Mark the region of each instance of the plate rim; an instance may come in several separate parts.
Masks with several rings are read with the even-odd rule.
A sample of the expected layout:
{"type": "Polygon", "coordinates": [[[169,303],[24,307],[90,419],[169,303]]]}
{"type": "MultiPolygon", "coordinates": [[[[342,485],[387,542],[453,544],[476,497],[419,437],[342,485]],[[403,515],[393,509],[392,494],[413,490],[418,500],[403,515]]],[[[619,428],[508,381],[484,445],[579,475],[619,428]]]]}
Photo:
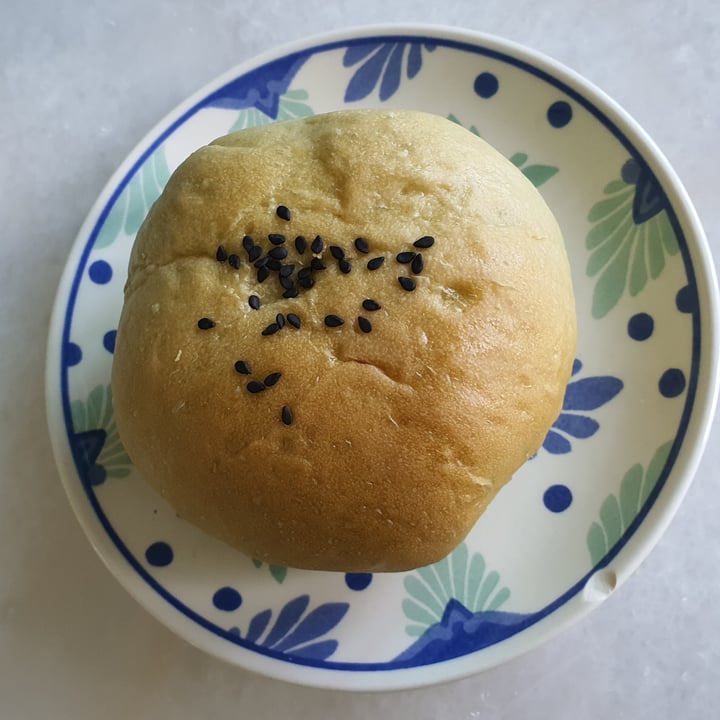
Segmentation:
{"type": "Polygon", "coordinates": [[[699,353],[697,388],[708,387],[708,393],[696,393],[681,446],[660,493],[639,525],[613,560],[618,586],[642,563],[668,526],[692,482],[709,437],[718,394],[718,286],[709,246],[698,216],[681,180],[656,144],[631,115],[592,82],[543,53],[498,36],[458,27],[417,23],[388,23],[359,26],[313,35],[271,48],[247,59],[210,80],[164,116],[125,156],[94,202],[76,236],[66,260],[54,301],[47,346],[45,381],[47,420],[55,460],[67,497],[91,545],[120,585],[159,621],[188,642],[245,669],[304,685],[351,690],[397,689],[423,686],[466,676],[493,667],[542,644],[585,616],[599,602],[577,605],[583,596],[580,591],[552,613],[553,623],[540,622],[493,647],[494,662],[482,663],[479,651],[440,663],[396,670],[334,669],[301,665],[262,655],[244,647],[238,657],[236,646],[223,653],[217,638],[197,629],[197,621],[179,612],[168,613],[167,602],[148,582],[138,583],[137,572],[106,532],[83,487],[78,490],[77,473],[64,428],[64,412],[56,361],[61,358],[69,303],[78,283],[78,268],[90,253],[93,228],[100,227],[115,196],[123,191],[125,179],[217,89],[271,61],[305,51],[320,52],[356,39],[435,38],[493,51],[519,60],[569,87],[605,115],[628,136],[670,196],[672,208],[692,256],[696,284],[701,302],[707,303],[700,316],[701,338],[711,343],[699,353]],[[473,658],[476,665],[457,672],[473,658]],[[394,682],[374,682],[391,675],[394,682]]]}

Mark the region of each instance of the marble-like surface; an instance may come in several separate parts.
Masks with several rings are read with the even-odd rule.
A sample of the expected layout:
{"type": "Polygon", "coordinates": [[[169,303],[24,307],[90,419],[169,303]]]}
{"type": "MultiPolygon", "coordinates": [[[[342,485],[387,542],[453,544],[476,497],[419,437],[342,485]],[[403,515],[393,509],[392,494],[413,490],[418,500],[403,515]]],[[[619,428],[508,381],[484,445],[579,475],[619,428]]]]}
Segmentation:
{"type": "Polygon", "coordinates": [[[717,169],[720,164],[720,7],[715,0],[551,0],[339,1],[305,0],[172,1],[4,0],[0,7],[0,214],[0,709],[2,718],[255,718],[505,718],[715,718],[720,706],[720,498],[717,485],[720,460],[720,435],[716,424],[694,484],[665,536],[638,572],[592,615],[540,649],[485,674],[431,689],[385,694],[351,694],[299,688],[249,674],[207,656],[178,639],[141,609],[106,571],[87,542],[66,501],[51,455],[45,424],[43,381],[46,333],[57,282],[75,234],[103,184],[131,148],[170,109],[217,74],[271,46],[325,30],[352,25],[406,20],[456,25],[502,35],[545,52],[579,71],[615,98],[649,131],[676,169],[694,201],[716,253],[720,228],[717,169]]]}

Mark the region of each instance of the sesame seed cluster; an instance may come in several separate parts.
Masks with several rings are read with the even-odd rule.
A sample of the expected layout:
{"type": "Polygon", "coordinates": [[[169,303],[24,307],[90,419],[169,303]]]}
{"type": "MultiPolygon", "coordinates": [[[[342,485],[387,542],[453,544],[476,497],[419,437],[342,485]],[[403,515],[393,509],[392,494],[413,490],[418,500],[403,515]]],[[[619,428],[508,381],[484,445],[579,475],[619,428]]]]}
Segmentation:
{"type": "MultiPolygon", "coordinates": [[[[220,264],[226,264],[233,270],[239,270],[244,262],[251,267],[258,287],[275,278],[283,290],[282,298],[289,302],[312,289],[331,260],[336,262],[342,276],[350,274],[354,267],[343,248],[337,244],[327,245],[319,234],[309,243],[304,235],[297,235],[292,243],[288,242],[288,233],[267,233],[268,246],[264,246],[250,235],[244,234],[241,244],[246,257],[241,259],[239,252],[229,252],[225,245],[219,245],[214,257],[220,264]]],[[[425,268],[424,250],[432,248],[435,243],[434,236],[424,235],[413,242],[413,250],[404,250],[396,254],[395,262],[402,267],[408,268],[411,274],[397,275],[397,281],[404,291],[413,292],[417,285],[412,275],[420,275],[425,268]]],[[[273,335],[288,327],[299,330],[303,327],[303,319],[294,312],[279,313],[260,333],[265,337],[273,335]]],[[[250,394],[258,394],[276,385],[283,375],[280,370],[265,376],[263,380],[251,379],[245,385],[250,394]]],[[[365,271],[376,272],[385,265],[385,255],[377,255],[364,262],[365,271]]],[[[329,328],[340,328],[346,324],[346,319],[337,314],[331,313],[324,316],[324,325],[329,328]]],[[[356,237],[352,244],[359,256],[372,254],[370,246],[366,238],[356,237]]],[[[365,298],[359,304],[364,312],[371,313],[380,310],[382,305],[373,298],[365,298]]],[[[360,313],[356,319],[357,328],[364,334],[369,334],[373,328],[371,320],[360,313]]],[[[252,376],[251,364],[245,358],[234,361],[236,373],[252,376]]],[[[216,320],[202,316],[197,322],[198,330],[211,331],[217,326],[216,320]]],[[[260,288],[248,296],[248,305],[253,310],[259,310],[262,304],[260,288]]],[[[277,217],[289,224],[292,219],[292,211],[285,205],[279,205],[275,212],[277,217]]],[[[284,404],[280,412],[280,420],[286,425],[292,425],[294,418],[293,411],[284,404]]],[[[362,263],[356,262],[357,271],[362,271],[362,263]]]]}

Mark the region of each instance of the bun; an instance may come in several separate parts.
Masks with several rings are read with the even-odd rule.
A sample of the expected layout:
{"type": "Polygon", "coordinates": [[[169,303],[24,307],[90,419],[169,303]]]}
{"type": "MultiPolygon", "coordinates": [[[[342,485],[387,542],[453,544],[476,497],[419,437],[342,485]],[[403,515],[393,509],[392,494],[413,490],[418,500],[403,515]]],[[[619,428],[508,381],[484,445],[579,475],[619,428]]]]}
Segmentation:
{"type": "Polygon", "coordinates": [[[568,263],[559,227],[540,195],[518,170],[481,139],[446,119],[416,111],[351,111],[268,125],[228,135],[195,152],[177,169],[140,230],[132,252],[114,358],[113,387],[117,425],[124,444],[139,472],[186,520],[258,560],[302,568],[349,571],[399,571],[437,562],[459,544],[503,485],[538,448],[560,410],[575,351],[575,309],[568,263]],[[248,256],[278,260],[258,271],[248,256]]]}

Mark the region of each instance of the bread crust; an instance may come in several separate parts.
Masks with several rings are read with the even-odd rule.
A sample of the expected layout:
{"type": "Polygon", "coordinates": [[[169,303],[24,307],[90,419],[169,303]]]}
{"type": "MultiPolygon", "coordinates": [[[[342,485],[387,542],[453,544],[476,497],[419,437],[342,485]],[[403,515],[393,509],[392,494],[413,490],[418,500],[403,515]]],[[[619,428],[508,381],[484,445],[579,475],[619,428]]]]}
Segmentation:
{"type": "Polygon", "coordinates": [[[132,252],[114,358],[112,382],[118,432],[139,473],[188,521],[258,560],[302,568],[349,571],[398,571],[429,564],[442,558],[463,540],[489,502],[541,443],[560,410],[575,351],[575,309],[569,268],[560,228],[540,195],[518,170],[481,139],[444,118],[410,111],[344,111],[242,131],[219,139],[194,153],[177,169],[140,230],[132,252]],[[295,274],[310,263],[311,251],[298,255],[293,239],[323,237],[325,269],[313,273],[314,286],[286,299],[275,272],[261,285],[241,241],[248,234],[268,252],[268,233],[282,233],[295,274]],[[296,313],[302,325],[262,335],[278,314],[296,313]],[[395,258],[402,251],[423,252],[424,267],[418,275],[395,258]],[[250,393],[246,386],[278,371],[282,378],[262,392],[250,393]],[[353,269],[345,274],[327,248],[340,246],[353,269]],[[238,270],[215,257],[219,246],[241,258],[238,270]],[[412,244],[424,235],[435,238],[431,248],[418,250],[412,244]],[[360,253],[353,243],[358,236],[366,239],[370,254],[360,253]],[[370,312],[361,307],[364,299],[375,299],[382,308],[370,312]],[[385,256],[382,268],[367,270],[368,259],[385,256]],[[323,319],[333,313],[345,323],[329,328],[323,319]],[[400,275],[414,279],[415,291],[402,289],[400,275]],[[247,361],[252,375],[236,372],[237,360],[247,361]],[[372,323],[369,334],[358,327],[360,315],[372,323]],[[289,222],[275,212],[280,204],[290,209],[289,222]],[[198,319],[211,318],[215,327],[200,330],[198,319]],[[292,424],[282,422],[282,407],[291,409],[292,424]],[[257,311],[247,303],[253,293],[262,301],[257,311]]]}

